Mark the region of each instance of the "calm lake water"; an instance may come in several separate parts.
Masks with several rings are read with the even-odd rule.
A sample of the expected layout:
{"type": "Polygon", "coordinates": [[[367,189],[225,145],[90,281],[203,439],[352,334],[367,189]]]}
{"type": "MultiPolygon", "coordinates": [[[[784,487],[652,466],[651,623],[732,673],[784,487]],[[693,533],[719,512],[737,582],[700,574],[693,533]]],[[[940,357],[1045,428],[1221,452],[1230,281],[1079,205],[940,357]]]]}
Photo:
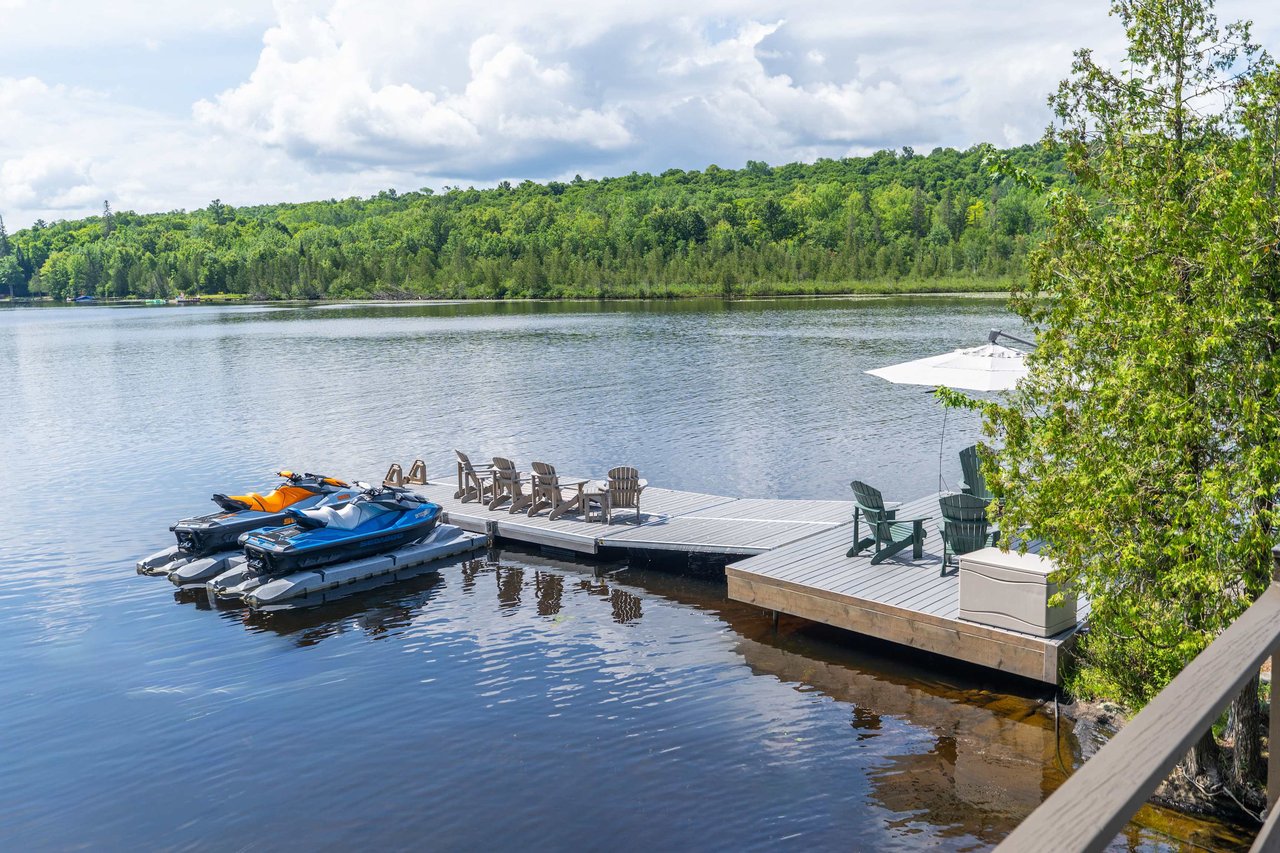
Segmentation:
{"type": "MultiPolygon", "coordinates": [[[[863,370],[983,342],[990,327],[1018,328],[997,299],[900,299],[588,304],[12,309],[0,313],[0,459],[7,488],[0,517],[0,848],[311,849],[326,847],[468,849],[988,849],[1037,805],[1085,750],[1066,719],[1056,735],[1051,695],[786,618],[776,632],[761,612],[728,601],[716,570],[562,562],[531,551],[501,550],[322,606],[266,615],[220,606],[133,572],[133,561],[170,543],[173,520],[212,509],[208,494],[270,487],[279,466],[377,481],[390,462],[426,458],[429,474],[451,476],[450,448],[556,462],[564,472],[598,475],[615,464],[635,464],[652,484],[750,497],[847,499],[850,478],[879,483],[890,499],[911,499],[960,478],[955,453],[977,437],[973,416],[942,413],[925,388],[889,385],[863,370]]],[[[1232,828],[1146,809],[1116,849],[1175,850],[1182,839],[1220,850],[1241,844],[1232,828]]]]}

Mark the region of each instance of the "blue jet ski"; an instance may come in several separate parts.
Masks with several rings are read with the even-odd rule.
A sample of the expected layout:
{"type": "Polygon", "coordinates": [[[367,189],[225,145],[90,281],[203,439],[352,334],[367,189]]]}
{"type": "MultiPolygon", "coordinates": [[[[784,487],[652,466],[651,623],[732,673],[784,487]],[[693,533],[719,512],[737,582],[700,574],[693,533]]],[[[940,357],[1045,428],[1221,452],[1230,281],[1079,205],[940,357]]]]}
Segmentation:
{"type": "Polygon", "coordinates": [[[285,481],[268,494],[251,493],[232,496],[214,494],[212,500],[223,510],[217,513],[180,520],[169,529],[175,534],[180,555],[194,559],[235,548],[241,535],[249,531],[291,523],[286,513],[292,509],[314,508],[321,505],[343,505],[358,493],[347,483],[333,478],[306,473],[300,474],[281,470],[278,474],[285,481]]]}
{"type": "Polygon", "coordinates": [[[293,523],[284,527],[247,533],[241,537],[249,571],[259,576],[281,576],[336,563],[382,554],[422,540],[435,528],[441,513],[441,507],[416,494],[394,487],[383,486],[365,490],[344,506],[288,510],[285,515],[293,523]]]}

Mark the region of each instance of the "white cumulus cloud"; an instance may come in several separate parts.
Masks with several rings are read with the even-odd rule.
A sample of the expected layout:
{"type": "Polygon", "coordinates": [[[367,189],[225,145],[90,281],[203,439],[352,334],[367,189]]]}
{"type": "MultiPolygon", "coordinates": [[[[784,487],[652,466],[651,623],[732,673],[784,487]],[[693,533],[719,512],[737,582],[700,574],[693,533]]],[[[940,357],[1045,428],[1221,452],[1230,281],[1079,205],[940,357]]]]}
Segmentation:
{"type": "MultiPolygon", "coordinates": [[[[401,0],[225,0],[214,7],[149,0],[120,0],[107,5],[80,0],[0,0],[0,212],[12,228],[36,219],[95,213],[108,198],[117,209],[160,210],[204,205],[214,196],[235,205],[367,194],[381,189],[616,174],[639,170],[741,166],[748,158],[775,163],[869,153],[880,148],[1018,144],[1036,140],[1049,118],[1044,98],[1069,71],[1072,49],[1087,46],[1112,59],[1119,57],[1124,35],[1105,2],[959,0],[955,2],[826,0],[800,5],[776,0],[651,0],[647,3],[568,0],[415,3],[401,0]]],[[[1220,19],[1254,18],[1256,38],[1279,54],[1280,24],[1265,0],[1222,0],[1217,9],[1220,19]]]]}

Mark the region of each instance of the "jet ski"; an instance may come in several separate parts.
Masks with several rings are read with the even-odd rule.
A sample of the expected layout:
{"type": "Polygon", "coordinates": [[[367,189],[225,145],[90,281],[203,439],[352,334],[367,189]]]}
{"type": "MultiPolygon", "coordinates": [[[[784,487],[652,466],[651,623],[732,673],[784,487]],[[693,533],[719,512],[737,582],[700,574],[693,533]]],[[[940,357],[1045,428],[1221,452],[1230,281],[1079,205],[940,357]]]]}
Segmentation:
{"type": "Polygon", "coordinates": [[[332,564],[382,554],[422,540],[431,533],[440,518],[441,507],[421,496],[397,487],[384,486],[366,489],[342,507],[291,508],[285,512],[285,518],[293,523],[271,530],[257,530],[241,536],[248,572],[261,577],[277,577],[332,564]]]}
{"type": "Polygon", "coordinates": [[[279,471],[285,481],[266,495],[253,492],[242,495],[215,494],[212,498],[222,511],[207,515],[183,519],[170,527],[176,538],[176,545],[138,561],[138,572],[145,574],[168,574],[182,566],[238,547],[238,539],[244,532],[293,522],[284,515],[289,508],[309,508],[324,505],[341,505],[355,496],[357,491],[344,481],[320,475],[279,471]]]}
{"type": "Polygon", "coordinates": [[[223,511],[219,513],[181,520],[170,528],[175,534],[179,550],[195,559],[217,552],[235,548],[240,535],[252,530],[292,523],[288,510],[310,508],[332,503],[345,503],[356,494],[347,482],[324,476],[280,470],[277,475],[284,477],[284,482],[266,495],[255,493],[231,496],[216,493],[211,498],[223,511]]]}

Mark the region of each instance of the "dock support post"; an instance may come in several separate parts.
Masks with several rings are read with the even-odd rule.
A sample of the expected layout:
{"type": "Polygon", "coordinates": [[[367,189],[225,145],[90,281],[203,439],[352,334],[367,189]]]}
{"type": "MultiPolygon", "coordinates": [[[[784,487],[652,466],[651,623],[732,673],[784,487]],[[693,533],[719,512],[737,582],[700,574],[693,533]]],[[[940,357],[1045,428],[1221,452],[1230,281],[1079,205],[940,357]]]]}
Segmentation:
{"type": "Polygon", "coordinates": [[[779,625],[779,620],[780,616],[779,611],[773,609],[772,614],[772,619],[773,631],[775,635],[777,634],[779,625]]]}

